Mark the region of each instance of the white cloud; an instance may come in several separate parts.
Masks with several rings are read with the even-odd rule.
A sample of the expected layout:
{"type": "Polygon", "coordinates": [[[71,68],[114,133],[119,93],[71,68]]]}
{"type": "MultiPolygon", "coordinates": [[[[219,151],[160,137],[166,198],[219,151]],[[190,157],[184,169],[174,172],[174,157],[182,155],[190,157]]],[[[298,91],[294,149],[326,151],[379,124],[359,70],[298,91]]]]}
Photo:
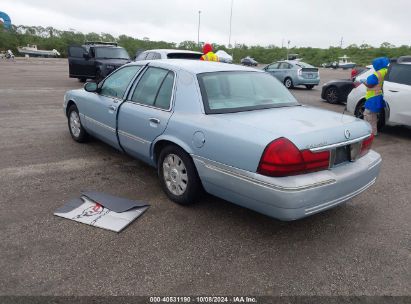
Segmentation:
{"type": "MultiPolygon", "coordinates": [[[[374,45],[378,45],[385,41],[398,45],[411,43],[409,31],[410,24],[408,13],[411,9],[411,2],[406,0],[394,0],[387,5],[375,0],[348,0],[344,1],[320,0],[296,0],[292,1],[282,0],[234,0],[232,30],[232,42],[265,45],[272,44],[281,45],[282,41],[291,40],[291,45],[301,46],[326,47],[339,44],[340,39],[344,36],[344,45],[355,43],[360,44],[364,42],[374,45]]],[[[34,1],[26,0],[3,0],[0,9],[10,15],[13,24],[51,26],[60,29],[75,29],[82,32],[106,32],[115,35],[124,34],[139,38],[148,37],[152,40],[161,40],[179,42],[186,40],[197,40],[198,9],[202,11],[201,18],[200,40],[228,44],[230,7],[231,0],[210,0],[206,1],[192,0],[155,0],[147,1],[117,0],[110,3],[94,0],[79,0],[63,1],[41,0],[34,1]]]]}

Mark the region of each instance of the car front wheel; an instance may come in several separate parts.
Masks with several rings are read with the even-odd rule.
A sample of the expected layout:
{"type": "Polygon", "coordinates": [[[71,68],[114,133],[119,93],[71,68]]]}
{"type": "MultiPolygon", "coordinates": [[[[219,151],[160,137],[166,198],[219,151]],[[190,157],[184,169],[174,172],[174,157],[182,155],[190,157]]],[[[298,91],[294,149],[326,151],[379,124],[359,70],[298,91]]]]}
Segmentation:
{"type": "Polygon", "coordinates": [[[188,205],[194,203],[201,193],[202,191],[202,186],[194,164],[190,156],[182,149],[173,145],[169,145],[164,148],[159,155],[158,164],[158,173],[162,188],[169,198],[175,202],[182,205],[188,205]]]}
{"type": "Polygon", "coordinates": [[[78,142],[85,142],[87,139],[87,133],[83,127],[81,123],[79,113],[77,108],[75,104],[71,105],[68,111],[68,125],[70,133],[73,139],[78,142]]]}
{"type": "Polygon", "coordinates": [[[306,87],[309,91],[310,90],[314,88],[314,85],[306,85],[306,87]]]}

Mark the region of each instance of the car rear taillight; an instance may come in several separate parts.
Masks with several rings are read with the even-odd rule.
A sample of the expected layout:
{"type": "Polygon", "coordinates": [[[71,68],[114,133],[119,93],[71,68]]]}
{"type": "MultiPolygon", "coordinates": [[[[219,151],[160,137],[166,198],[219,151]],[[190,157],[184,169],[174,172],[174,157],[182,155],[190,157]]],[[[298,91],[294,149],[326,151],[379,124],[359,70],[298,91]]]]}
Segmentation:
{"type": "Polygon", "coordinates": [[[291,141],[285,138],[280,138],[270,143],[266,148],[262,156],[258,167],[257,172],[263,175],[277,177],[281,177],[295,175],[327,169],[329,167],[330,151],[317,152],[313,152],[309,150],[304,150],[300,151],[291,141]]]}
{"type": "Polygon", "coordinates": [[[363,141],[361,144],[361,148],[359,157],[361,157],[367,154],[371,148],[373,140],[374,140],[374,134],[371,134],[369,137],[364,140],[363,141]]]}

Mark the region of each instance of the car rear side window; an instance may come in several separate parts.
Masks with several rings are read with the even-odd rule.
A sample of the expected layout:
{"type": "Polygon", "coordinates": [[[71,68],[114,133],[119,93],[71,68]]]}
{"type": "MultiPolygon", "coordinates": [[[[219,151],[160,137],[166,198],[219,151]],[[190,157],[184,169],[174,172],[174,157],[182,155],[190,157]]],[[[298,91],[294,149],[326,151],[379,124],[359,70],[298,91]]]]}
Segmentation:
{"type": "Polygon", "coordinates": [[[287,63],[281,63],[279,67],[279,69],[291,69],[291,65],[287,63]]]}
{"type": "Polygon", "coordinates": [[[170,105],[174,80],[174,73],[170,71],[161,68],[149,67],[143,75],[136,86],[131,98],[131,101],[164,109],[168,109],[170,105]]]}
{"type": "Polygon", "coordinates": [[[387,78],[385,79],[388,81],[406,85],[411,85],[411,65],[407,64],[392,64],[390,67],[389,73],[387,78]]]}
{"type": "Polygon", "coordinates": [[[128,66],[120,69],[116,71],[106,78],[101,88],[100,94],[106,96],[118,98],[123,98],[125,92],[131,81],[136,74],[141,68],[141,66],[133,65],[132,66],[128,66]]]}
{"type": "Polygon", "coordinates": [[[168,59],[186,59],[199,60],[202,56],[202,54],[200,53],[181,53],[178,52],[174,53],[168,53],[167,56],[168,59]]]}

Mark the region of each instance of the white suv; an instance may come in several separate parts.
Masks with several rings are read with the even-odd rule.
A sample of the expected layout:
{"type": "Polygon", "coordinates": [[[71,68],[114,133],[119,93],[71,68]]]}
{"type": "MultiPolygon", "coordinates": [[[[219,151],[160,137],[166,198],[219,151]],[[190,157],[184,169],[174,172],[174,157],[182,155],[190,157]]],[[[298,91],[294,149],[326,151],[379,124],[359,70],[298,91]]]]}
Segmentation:
{"type": "MultiPolygon", "coordinates": [[[[384,125],[402,125],[411,126],[411,56],[405,56],[398,58],[397,62],[391,63],[389,67],[388,72],[383,85],[384,99],[388,106],[379,115],[378,126],[380,130],[384,125]]],[[[361,85],[352,90],[347,99],[347,110],[355,115],[356,117],[363,118],[363,114],[365,101],[366,87],[361,85]]],[[[375,71],[372,69],[361,75],[358,80],[361,78],[365,78],[372,74],[375,71]]]]}

